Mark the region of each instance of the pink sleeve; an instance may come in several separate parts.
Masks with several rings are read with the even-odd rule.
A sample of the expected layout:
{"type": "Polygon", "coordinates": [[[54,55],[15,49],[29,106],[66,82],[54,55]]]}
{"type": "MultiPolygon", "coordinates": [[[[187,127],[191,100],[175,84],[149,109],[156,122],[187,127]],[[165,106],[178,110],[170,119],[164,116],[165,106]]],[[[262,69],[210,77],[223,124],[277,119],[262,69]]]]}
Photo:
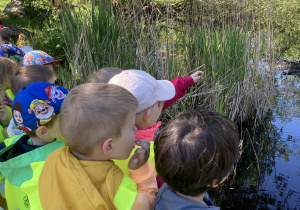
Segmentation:
{"type": "Polygon", "coordinates": [[[186,76],[188,77],[177,77],[171,80],[171,81],[175,88],[175,96],[171,99],[167,101],[165,101],[164,106],[162,110],[163,111],[166,109],[179,99],[184,96],[185,96],[185,92],[187,88],[191,87],[194,83],[194,81],[192,77],[190,76],[186,76]]]}
{"type": "Polygon", "coordinates": [[[155,175],[154,168],[152,164],[148,162],[146,162],[142,167],[136,170],[132,170],[128,169],[130,178],[137,184],[137,189],[138,193],[137,198],[133,205],[134,210],[135,209],[147,209],[147,207],[152,208],[154,204],[156,198],[156,194],[158,190],[155,175]]]}

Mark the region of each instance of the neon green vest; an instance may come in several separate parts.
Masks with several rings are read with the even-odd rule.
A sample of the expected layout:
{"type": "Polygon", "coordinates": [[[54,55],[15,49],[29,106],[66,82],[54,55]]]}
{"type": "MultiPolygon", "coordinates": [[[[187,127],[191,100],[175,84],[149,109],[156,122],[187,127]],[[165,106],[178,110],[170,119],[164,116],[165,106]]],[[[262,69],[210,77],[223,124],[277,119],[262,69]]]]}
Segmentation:
{"type": "MultiPolygon", "coordinates": [[[[115,160],[115,159],[113,160],[117,166],[119,166],[122,171],[128,176],[129,176],[129,172],[127,167],[128,165],[128,163],[130,159],[133,155],[136,149],[141,147],[139,146],[135,146],[135,147],[132,151],[129,157],[130,158],[128,158],[124,160],[115,160]]],[[[150,155],[148,160],[154,167],[155,168],[154,150],[154,142],[152,141],[150,141],[150,155]]],[[[157,175],[156,171],[155,169],[155,172],[157,175]]]]}
{"type": "MultiPolygon", "coordinates": [[[[0,161],[0,168],[1,174],[5,179],[5,196],[7,203],[8,209],[19,209],[23,210],[32,209],[41,209],[35,207],[36,200],[39,200],[38,193],[38,181],[39,175],[43,167],[45,161],[47,157],[50,153],[63,146],[64,146],[64,142],[60,141],[55,141],[48,144],[28,152],[4,161],[5,160],[0,161]]],[[[6,143],[11,142],[11,144],[0,152],[0,156],[3,156],[5,152],[10,151],[14,147],[16,142],[24,135],[16,136],[13,140],[9,139],[6,143]]]]}

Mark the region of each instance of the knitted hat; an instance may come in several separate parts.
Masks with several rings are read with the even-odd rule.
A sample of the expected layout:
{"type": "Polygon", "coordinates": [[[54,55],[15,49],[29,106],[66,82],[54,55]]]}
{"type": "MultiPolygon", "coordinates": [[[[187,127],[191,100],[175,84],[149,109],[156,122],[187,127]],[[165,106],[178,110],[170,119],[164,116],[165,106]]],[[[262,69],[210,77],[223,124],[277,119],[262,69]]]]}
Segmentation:
{"type": "Polygon", "coordinates": [[[36,64],[45,65],[49,64],[58,63],[62,61],[61,59],[57,60],[56,60],[52,57],[46,53],[40,50],[34,50],[25,54],[25,55],[22,60],[21,65],[24,66],[36,64]]]}
{"type": "Polygon", "coordinates": [[[15,122],[20,128],[26,132],[34,130],[40,126],[45,124],[49,122],[53,118],[55,114],[59,114],[63,100],[68,92],[65,88],[59,86],[51,83],[43,82],[36,82],[28,85],[19,90],[15,97],[13,102],[12,107],[13,118],[15,122]]]}
{"type": "Polygon", "coordinates": [[[175,95],[175,87],[170,81],[166,80],[157,80],[149,74],[144,71],[140,70],[125,70],[111,78],[108,84],[113,84],[118,85],[126,89],[134,95],[138,101],[138,107],[136,113],[144,110],[148,108],[154,104],[158,101],[164,101],[172,99],[175,95]]]}
{"type": "Polygon", "coordinates": [[[25,54],[22,50],[15,46],[10,44],[4,44],[0,46],[0,57],[6,57],[13,60],[18,63],[21,61],[25,54]]]}

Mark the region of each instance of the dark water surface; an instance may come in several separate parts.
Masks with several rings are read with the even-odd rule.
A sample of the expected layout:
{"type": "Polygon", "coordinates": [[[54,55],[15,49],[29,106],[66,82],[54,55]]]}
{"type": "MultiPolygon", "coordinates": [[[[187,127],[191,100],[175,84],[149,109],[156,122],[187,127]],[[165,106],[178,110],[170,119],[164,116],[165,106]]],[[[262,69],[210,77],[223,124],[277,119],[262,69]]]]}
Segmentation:
{"type": "Polygon", "coordinates": [[[221,207],[221,209],[300,209],[300,78],[292,76],[284,76],[279,73],[276,76],[276,86],[273,88],[276,93],[274,105],[268,116],[265,124],[255,129],[247,127],[243,129],[244,151],[236,168],[236,176],[231,176],[227,182],[221,187],[209,192],[216,205],[221,207]]]}

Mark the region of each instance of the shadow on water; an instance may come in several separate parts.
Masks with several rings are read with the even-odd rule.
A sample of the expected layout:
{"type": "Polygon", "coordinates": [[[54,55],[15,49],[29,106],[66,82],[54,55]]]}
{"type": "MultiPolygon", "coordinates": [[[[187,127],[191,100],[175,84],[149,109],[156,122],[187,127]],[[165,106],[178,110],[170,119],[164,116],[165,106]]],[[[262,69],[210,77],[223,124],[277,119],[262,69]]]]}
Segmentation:
{"type": "Polygon", "coordinates": [[[209,192],[214,200],[215,204],[223,209],[300,209],[300,78],[292,76],[284,76],[279,73],[276,76],[276,85],[274,91],[276,91],[273,109],[269,112],[264,124],[254,129],[253,126],[247,126],[243,131],[244,151],[236,167],[235,174],[228,179],[224,185],[209,192]]]}

